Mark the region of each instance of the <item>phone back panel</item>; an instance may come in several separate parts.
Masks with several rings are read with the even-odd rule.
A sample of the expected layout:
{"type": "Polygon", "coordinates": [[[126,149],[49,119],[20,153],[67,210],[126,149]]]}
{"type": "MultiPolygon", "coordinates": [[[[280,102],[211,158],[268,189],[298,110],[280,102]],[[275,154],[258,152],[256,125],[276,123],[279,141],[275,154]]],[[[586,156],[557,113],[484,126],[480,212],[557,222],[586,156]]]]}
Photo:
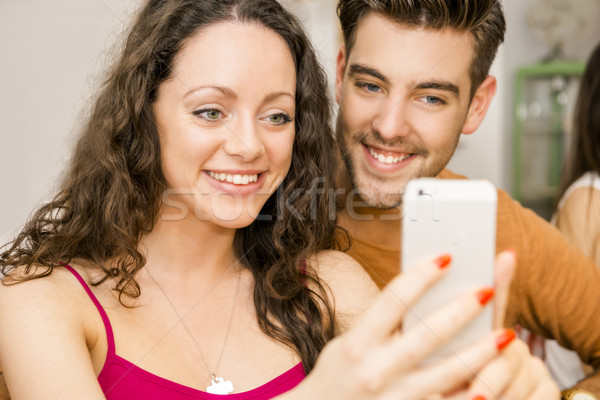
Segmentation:
{"type": "MultiPolygon", "coordinates": [[[[470,289],[483,285],[493,286],[496,228],[496,214],[497,192],[495,187],[487,181],[479,180],[448,180],[426,178],[410,181],[406,188],[403,200],[402,267],[405,271],[426,259],[436,257],[442,254],[451,254],[452,260],[448,274],[422,297],[407,315],[404,321],[404,328],[407,329],[470,289]]],[[[439,350],[427,361],[433,361],[453,353],[473,343],[492,330],[493,320],[492,307],[488,305],[483,312],[453,339],[441,345],[439,350]]]]}

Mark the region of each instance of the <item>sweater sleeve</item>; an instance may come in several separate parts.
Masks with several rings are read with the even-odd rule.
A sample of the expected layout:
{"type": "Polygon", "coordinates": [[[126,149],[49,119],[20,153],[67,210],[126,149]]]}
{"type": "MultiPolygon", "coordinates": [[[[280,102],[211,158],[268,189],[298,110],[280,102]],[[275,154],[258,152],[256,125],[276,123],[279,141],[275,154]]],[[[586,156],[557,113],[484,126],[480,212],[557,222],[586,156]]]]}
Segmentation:
{"type": "Polygon", "coordinates": [[[593,261],[585,256],[552,226],[533,212],[522,207],[505,193],[499,190],[498,205],[498,225],[497,250],[512,249],[518,253],[517,271],[511,287],[511,293],[506,318],[506,325],[519,324],[533,332],[557,341],[562,346],[576,351],[583,361],[593,366],[596,372],[577,385],[600,395],[600,376],[597,372],[600,367],[600,319],[597,313],[600,302],[600,270],[595,265],[593,261]]]}

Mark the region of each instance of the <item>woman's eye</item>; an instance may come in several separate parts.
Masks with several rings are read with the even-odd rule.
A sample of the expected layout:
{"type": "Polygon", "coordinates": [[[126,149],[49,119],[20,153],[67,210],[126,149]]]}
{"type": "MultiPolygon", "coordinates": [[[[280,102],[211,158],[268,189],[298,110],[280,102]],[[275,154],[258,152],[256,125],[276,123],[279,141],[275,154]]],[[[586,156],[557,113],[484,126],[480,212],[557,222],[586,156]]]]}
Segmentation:
{"type": "Polygon", "coordinates": [[[198,116],[204,119],[211,121],[217,121],[222,118],[222,113],[220,110],[214,109],[202,109],[194,112],[194,115],[198,116]]]}
{"type": "Polygon", "coordinates": [[[267,117],[267,121],[275,125],[282,125],[287,123],[291,121],[291,117],[284,113],[277,113],[279,114],[274,114],[267,117]]]}
{"type": "Polygon", "coordinates": [[[206,116],[208,119],[215,120],[219,119],[221,115],[221,112],[217,110],[211,110],[206,112],[206,116]]]}

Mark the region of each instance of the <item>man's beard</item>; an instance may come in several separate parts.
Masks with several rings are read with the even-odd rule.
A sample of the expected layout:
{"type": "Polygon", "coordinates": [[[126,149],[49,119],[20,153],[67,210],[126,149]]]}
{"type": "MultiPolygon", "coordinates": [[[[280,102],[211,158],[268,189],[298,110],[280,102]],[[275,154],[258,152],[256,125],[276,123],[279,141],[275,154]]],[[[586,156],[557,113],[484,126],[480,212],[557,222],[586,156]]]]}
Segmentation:
{"type": "MultiPolygon", "coordinates": [[[[341,156],[346,166],[347,173],[353,188],[362,202],[372,208],[385,209],[395,208],[401,205],[404,189],[409,180],[422,177],[435,177],[443,170],[454,153],[460,134],[457,134],[453,147],[434,165],[428,171],[424,163],[410,175],[404,178],[404,182],[391,189],[387,186],[393,185],[393,178],[388,181],[384,178],[373,177],[363,177],[367,173],[359,174],[354,163],[350,150],[345,139],[348,129],[343,120],[343,115],[340,108],[337,119],[336,128],[336,138],[341,156]],[[361,184],[360,179],[363,174],[362,180],[366,180],[365,184],[361,184]]],[[[391,141],[386,141],[375,129],[367,132],[357,132],[352,134],[351,141],[351,148],[356,144],[361,146],[364,139],[369,137],[369,143],[375,145],[379,144],[386,148],[400,148],[405,153],[409,153],[426,159],[429,154],[428,150],[423,146],[408,142],[404,137],[399,137],[391,141]]]]}

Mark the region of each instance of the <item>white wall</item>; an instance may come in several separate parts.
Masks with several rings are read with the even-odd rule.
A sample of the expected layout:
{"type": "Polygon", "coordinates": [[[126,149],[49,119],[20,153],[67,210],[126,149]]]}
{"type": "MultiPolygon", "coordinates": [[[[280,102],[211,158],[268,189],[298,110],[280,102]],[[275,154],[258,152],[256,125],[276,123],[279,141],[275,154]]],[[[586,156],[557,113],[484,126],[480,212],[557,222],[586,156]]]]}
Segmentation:
{"type": "Polygon", "coordinates": [[[304,25],[317,52],[321,63],[328,75],[329,83],[332,95],[335,81],[335,73],[336,57],[342,41],[340,28],[337,21],[336,8],[337,0],[280,0],[287,8],[293,12],[304,25]]]}
{"type": "Polygon", "coordinates": [[[35,205],[47,198],[68,158],[77,120],[105,63],[106,57],[104,50],[109,48],[127,23],[136,1],[107,0],[0,0],[0,48],[2,52],[0,64],[0,185],[2,196],[0,211],[0,242],[4,243],[23,223],[35,205]]]}

